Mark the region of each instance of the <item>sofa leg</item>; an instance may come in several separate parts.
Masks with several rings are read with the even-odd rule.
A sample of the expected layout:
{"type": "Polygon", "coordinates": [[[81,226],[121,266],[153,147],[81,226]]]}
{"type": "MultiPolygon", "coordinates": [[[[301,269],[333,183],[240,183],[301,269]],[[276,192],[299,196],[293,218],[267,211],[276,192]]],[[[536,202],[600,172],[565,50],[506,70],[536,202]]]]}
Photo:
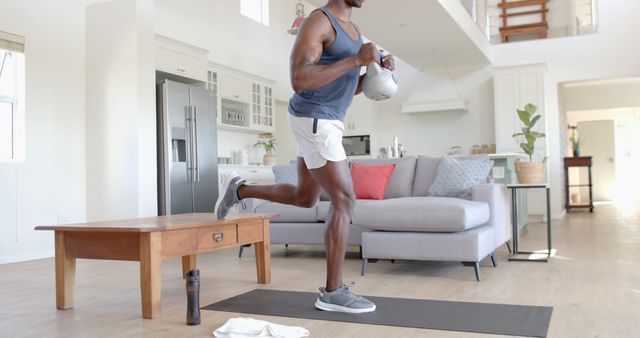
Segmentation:
{"type": "Polygon", "coordinates": [[[285,255],[288,255],[288,244],[285,244],[285,255]]]}
{"type": "Polygon", "coordinates": [[[480,269],[479,262],[463,262],[461,263],[465,266],[473,266],[474,268],[475,273],[477,281],[479,282],[480,280],[480,269]]]}
{"type": "Polygon", "coordinates": [[[395,263],[395,259],[391,259],[390,261],[392,264],[395,263]]]}
{"type": "Polygon", "coordinates": [[[359,247],[359,259],[363,259],[363,252],[361,244],[359,247]]]}
{"type": "Polygon", "coordinates": [[[506,242],[507,248],[509,253],[512,253],[511,247],[509,241],[506,242]]]}
{"type": "Polygon", "coordinates": [[[361,276],[364,276],[366,273],[368,265],[368,260],[366,259],[362,259],[362,263],[361,276]]]}
{"type": "Polygon", "coordinates": [[[497,267],[496,259],[495,255],[495,251],[491,253],[490,256],[493,266],[493,267],[497,267]]]}

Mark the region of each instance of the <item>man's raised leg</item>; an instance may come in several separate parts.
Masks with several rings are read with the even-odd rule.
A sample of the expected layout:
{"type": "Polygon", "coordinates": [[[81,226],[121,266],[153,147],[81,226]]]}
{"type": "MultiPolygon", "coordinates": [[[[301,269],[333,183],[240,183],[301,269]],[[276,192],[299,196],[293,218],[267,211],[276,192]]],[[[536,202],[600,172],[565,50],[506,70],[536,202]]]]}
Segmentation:
{"type": "Polygon", "coordinates": [[[240,199],[251,198],[257,198],[267,200],[273,202],[304,207],[313,207],[317,202],[318,197],[321,191],[321,187],[312,176],[302,157],[297,157],[297,164],[298,182],[297,186],[289,184],[263,185],[252,186],[246,185],[242,185],[238,190],[238,196],[240,199]]]}

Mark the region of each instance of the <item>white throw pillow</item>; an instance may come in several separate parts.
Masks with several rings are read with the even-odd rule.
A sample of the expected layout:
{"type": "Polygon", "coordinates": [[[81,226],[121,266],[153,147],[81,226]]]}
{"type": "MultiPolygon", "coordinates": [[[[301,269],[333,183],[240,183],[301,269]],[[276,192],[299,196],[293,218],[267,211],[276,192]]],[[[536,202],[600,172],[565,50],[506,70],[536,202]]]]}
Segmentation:
{"type": "Polygon", "coordinates": [[[428,192],[427,196],[442,197],[450,197],[466,199],[471,199],[471,189],[472,187],[486,182],[490,171],[493,165],[493,161],[485,158],[479,159],[469,159],[459,160],[445,155],[441,160],[437,170],[437,174],[435,179],[428,192]]]}

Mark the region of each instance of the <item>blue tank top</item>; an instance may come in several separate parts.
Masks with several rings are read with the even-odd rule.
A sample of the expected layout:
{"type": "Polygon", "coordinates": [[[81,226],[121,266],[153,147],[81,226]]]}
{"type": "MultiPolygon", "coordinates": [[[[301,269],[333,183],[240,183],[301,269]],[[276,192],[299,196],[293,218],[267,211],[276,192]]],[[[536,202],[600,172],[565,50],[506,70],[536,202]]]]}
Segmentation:
{"type": "MultiPolygon", "coordinates": [[[[360,67],[355,67],[349,71],[326,85],[319,88],[307,90],[294,94],[289,103],[289,112],[295,116],[302,117],[310,117],[320,119],[338,120],[343,121],[346,114],[346,111],[352,102],[358,84],[360,72],[360,67]]],[[[333,43],[327,48],[323,49],[319,64],[323,65],[332,64],[338,61],[358,53],[363,41],[361,35],[357,40],[353,40],[329,11],[324,8],[319,8],[329,19],[336,33],[336,37],[333,43]]]]}

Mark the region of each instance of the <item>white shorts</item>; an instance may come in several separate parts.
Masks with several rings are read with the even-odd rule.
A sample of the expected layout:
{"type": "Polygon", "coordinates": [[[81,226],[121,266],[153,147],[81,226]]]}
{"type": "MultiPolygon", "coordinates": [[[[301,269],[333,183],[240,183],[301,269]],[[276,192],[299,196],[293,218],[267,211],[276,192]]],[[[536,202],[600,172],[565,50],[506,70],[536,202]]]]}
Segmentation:
{"type": "Polygon", "coordinates": [[[295,137],[298,147],[298,156],[303,158],[308,169],[316,169],[324,166],[327,161],[337,162],[346,160],[347,156],[342,143],[342,138],[344,131],[344,126],[342,122],[338,120],[316,119],[308,117],[298,117],[289,113],[288,118],[289,126],[295,137]]]}

